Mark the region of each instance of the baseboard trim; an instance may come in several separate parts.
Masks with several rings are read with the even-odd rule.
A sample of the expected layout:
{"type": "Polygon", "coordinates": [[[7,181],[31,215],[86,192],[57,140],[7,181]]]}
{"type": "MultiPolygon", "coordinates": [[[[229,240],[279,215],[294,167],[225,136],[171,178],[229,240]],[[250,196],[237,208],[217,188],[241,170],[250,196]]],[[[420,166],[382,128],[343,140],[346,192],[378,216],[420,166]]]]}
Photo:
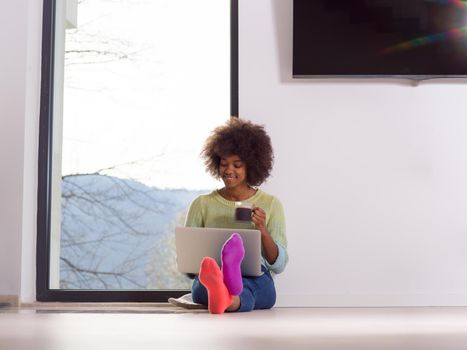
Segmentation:
{"type": "Polygon", "coordinates": [[[0,295],[0,307],[17,307],[19,304],[19,300],[18,296],[10,295],[0,295]]]}
{"type": "Polygon", "coordinates": [[[463,294],[450,294],[422,293],[392,294],[350,294],[352,293],[342,294],[279,294],[277,298],[276,306],[281,307],[467,307],[467,293],[463,294]]]}

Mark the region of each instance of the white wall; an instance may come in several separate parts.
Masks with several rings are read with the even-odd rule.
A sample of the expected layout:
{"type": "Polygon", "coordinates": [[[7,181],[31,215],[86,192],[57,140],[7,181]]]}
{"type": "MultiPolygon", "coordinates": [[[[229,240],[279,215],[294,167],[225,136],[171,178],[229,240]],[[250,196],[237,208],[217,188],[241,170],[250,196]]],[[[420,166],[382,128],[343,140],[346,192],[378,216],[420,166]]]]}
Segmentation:
{"type": "Polygon", "coordinates": [[[36,206],[37,148],[39,108],[40,68],[41,25],[42,2],[35,0],[0,1],[0,77],[0,158],[1,162],[0,187],[0,295],[8,295],[21,296],[22,300],[29,301],[34,299],[35,267],[36,206]]]}
{"type": "Polygon", "coordinates": [[[264,188],[282,199],[286,211],[288,228],[290,263],[285,273],[277,278],[280,305],[354,306],[435,305],[467,305],[467,81],[427,81],[415,87],[405,81],[383,80],[291,80],[292,41],[292,0],[240,0],[240,116],[266,125],[275,145],[276,161],[273,177],[264,188]]]}

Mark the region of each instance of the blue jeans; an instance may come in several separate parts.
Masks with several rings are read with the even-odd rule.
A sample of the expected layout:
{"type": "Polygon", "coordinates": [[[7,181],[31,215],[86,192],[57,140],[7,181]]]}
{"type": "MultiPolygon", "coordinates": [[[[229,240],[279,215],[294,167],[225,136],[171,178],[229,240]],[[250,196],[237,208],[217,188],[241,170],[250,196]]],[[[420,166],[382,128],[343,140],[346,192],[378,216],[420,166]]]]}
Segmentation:
{"type": "MultiPolygon", "coordinates": [[[[265,266],[261,266],[264,273],[260,276],[256,277],[242,277],[243,285],[243,290],[239,297],[240,297],[240,308],[236,311],[241,312],[250,311],[256,309],[269,309],[273,307],[276,301],[276,292],[274,282],[270,273],[265,266]]],[[[192,289],[192,297],[194,302],[199,304],[208,305],[208,299],[207,290],[199,281],[198,277],[196,277],[193,282],[192,289]]]]}

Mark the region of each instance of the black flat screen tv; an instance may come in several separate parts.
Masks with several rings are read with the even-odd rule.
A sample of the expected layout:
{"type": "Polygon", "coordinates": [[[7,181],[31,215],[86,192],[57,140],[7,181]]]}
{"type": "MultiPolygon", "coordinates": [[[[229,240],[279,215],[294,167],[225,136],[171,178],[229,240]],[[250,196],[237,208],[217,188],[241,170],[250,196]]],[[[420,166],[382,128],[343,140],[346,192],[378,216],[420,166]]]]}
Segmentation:
{"type": "Polygon", "coordinates": [[[293,0],[293,78],[350,77],[405,77],[413,79],[425,79],[439,77],[467,77],[467,1],[455,0],[293,0]]]}

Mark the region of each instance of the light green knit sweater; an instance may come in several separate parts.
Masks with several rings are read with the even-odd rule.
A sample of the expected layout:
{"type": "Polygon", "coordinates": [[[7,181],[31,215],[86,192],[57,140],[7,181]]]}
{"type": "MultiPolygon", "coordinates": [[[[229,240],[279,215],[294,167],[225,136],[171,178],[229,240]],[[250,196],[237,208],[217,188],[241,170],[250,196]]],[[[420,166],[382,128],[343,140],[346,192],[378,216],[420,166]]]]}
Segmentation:
{"type": "MultiPolygon", "coordinates": [[[[236,222],[234,218],[235,201],[230,201],[223,198],[216,190],[208,194],[201,195],[192,202],[187,216],[185,226],[196,227],[231,228],[239,228],[254,229],[254,225],[250,222],[242,223],[236,222]]],[[[266,226],[268,231],[278,247],[279,251],[279,255],[273,264],[269,264],[263,257],[262,262],[270,271],[277,274],[283,271],[288,261],[286,232],[285,225],[285,219],[281,202],[275,197],[257,189],[256,194],[244,201],[251,202],[266,211],[266,226]]]]}

